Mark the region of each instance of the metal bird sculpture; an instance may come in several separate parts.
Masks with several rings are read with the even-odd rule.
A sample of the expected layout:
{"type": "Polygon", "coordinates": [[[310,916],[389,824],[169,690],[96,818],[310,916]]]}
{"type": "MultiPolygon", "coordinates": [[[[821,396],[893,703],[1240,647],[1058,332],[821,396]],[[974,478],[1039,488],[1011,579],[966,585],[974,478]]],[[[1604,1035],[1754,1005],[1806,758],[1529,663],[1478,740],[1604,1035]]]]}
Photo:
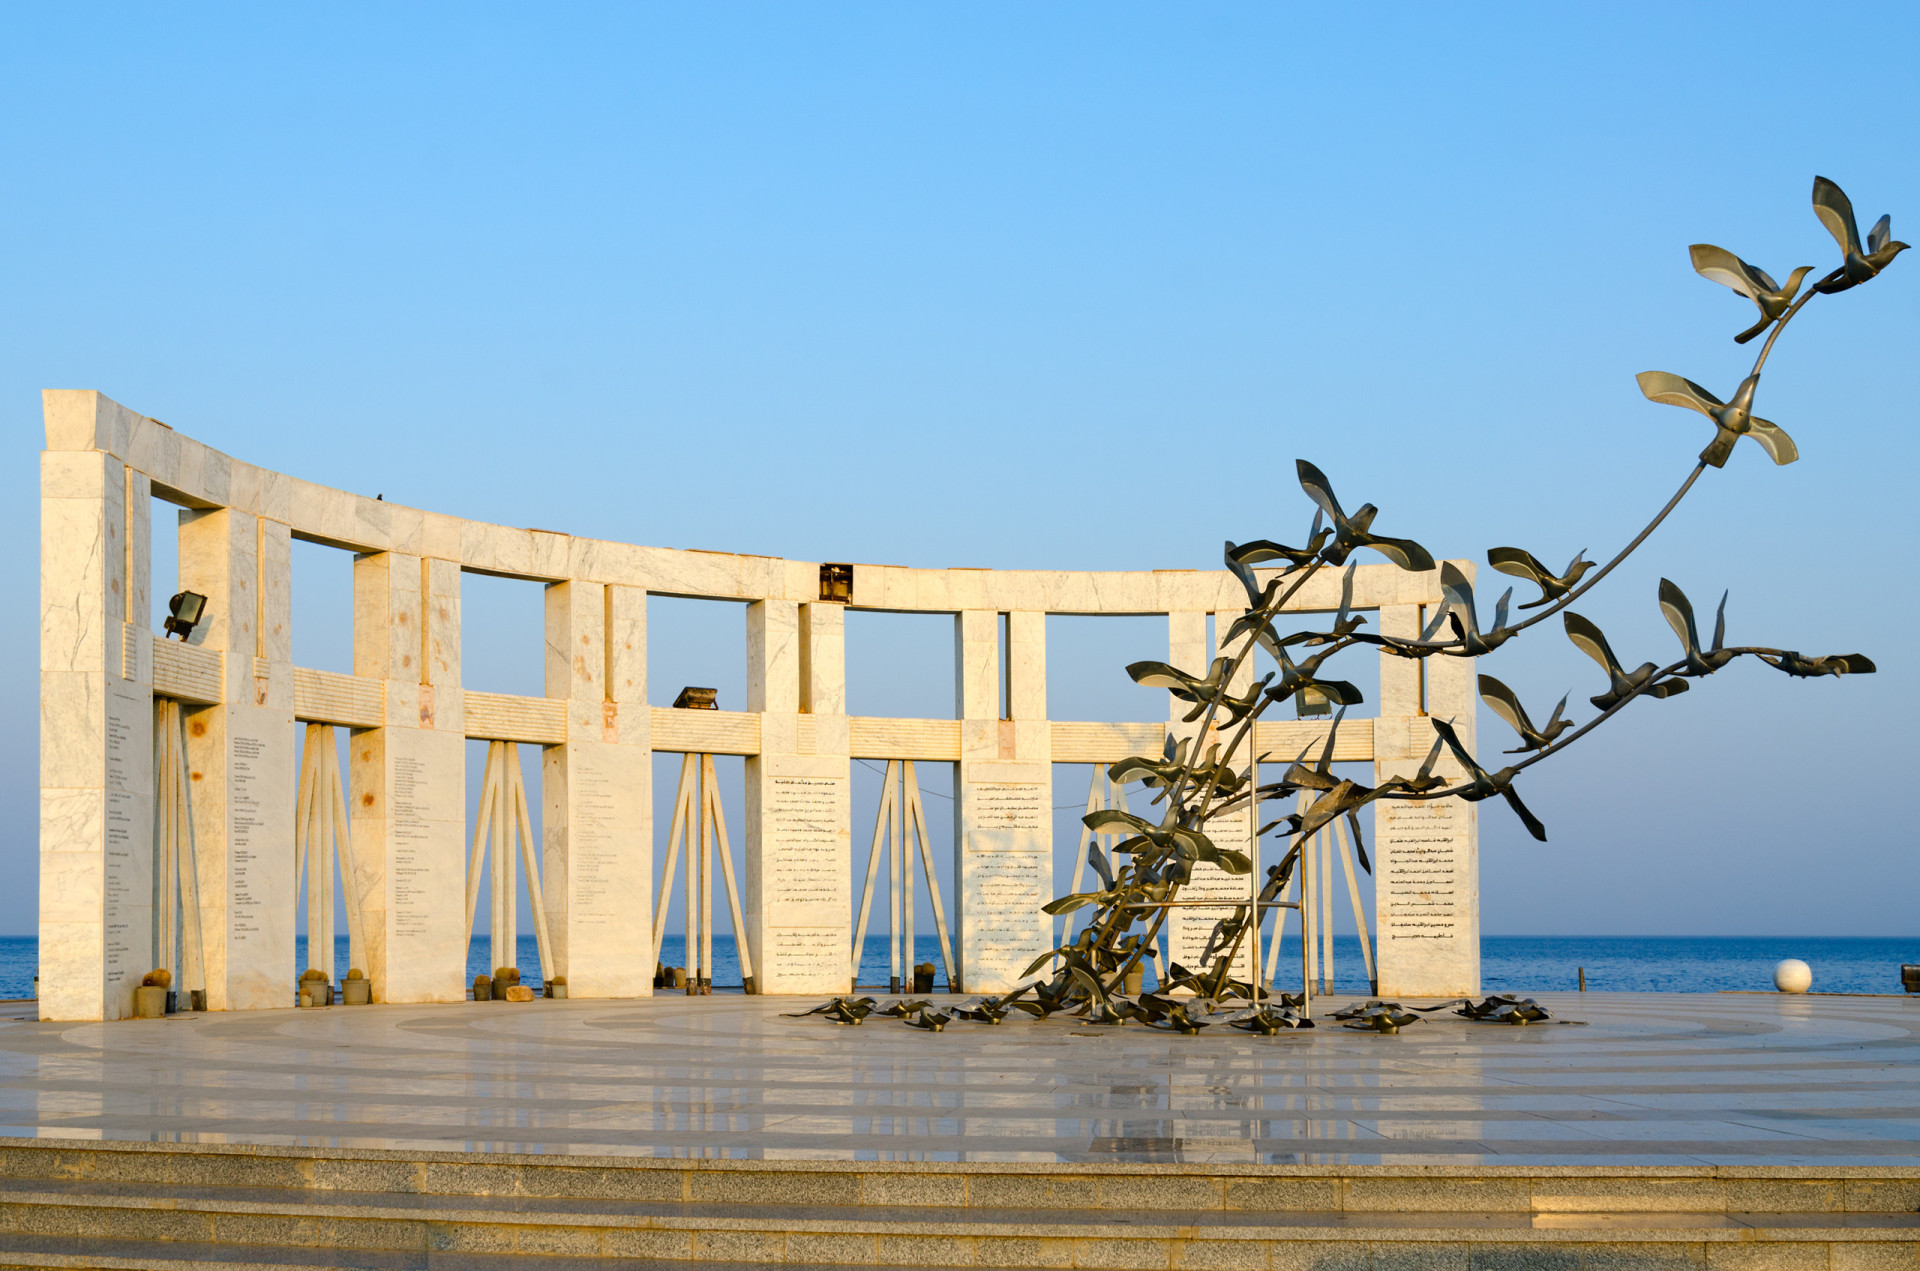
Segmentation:
{"type": "Polygon", "coordinates": [[[1324,473],[1311,463],[1302,459],[1295,462],[1300,485],[1331,521],[1333,542],[1321,550],[1320,557],[1331,565],[1344,564],[1351,552],[1363,547],[1370,548],[1407,571],[1422,571],[1434,568],[1433,557],[1414,541],[1374,535],[1370,528],[1378,510],[1373,504],[1365,504],[1350,517],[1344,513],[1324,473]]]}
{"type": "Polygon", "coordinates": [[[1510,766],[1490,775],[1466,749],[1449,721],[1435,718],[1430,721],[1436,733],[1468,775],[1468,787],[1457,792],[1459,797],[1468,802],[1477,802],[1499,795],[1505,800],[1535,839],[1544,842],[1548,840],[1544,825],[1526,806],[1512,786],[1515,769],[1510,766]]]}
{"type": "Polygon", "coordinates": [[[1658,592],[1660,609],[1683,645],[1687,665],[1676,674],[1697,677],[1711,674],[1732,661],[1736,654],[1723,648],[1725,628],[1725,609],[1727,594],[1723,593],[1717,612],[1711,647],[1705,651],[1701,649],[1694,613],[1689,600],[1679,588],[1669,580],[1661,578],[1658,592]]]}
{"type": "Polygon", "coordinates": [[[1707,244],[1693,244],[1689,250],[1694,269],[1703,277],[1726,286],[1754,302],[1760,311],[1760,321],[1734,337],[1736,343],[1744,344],[1761,334],[1789,309],[1805,276],[1812,270],[1812,266],[1797,267],[1790,275],[1783,288],[1770,275],[1723,248],[1707,244]]]}
{"type": "Polygon", "coordinates": [[[1556,737],[1573,726],[1571,721],[1562,717],[1570,694],[1561,698],[1545,725],[1536,728],[1513,690],[1493,676],[1483,674],[1478,677],[1478,692],[1487,705],[1519,734],[1523,745],[1504,752],[1511,754],[1539,750],[1550,746],[1556,737]]]}
{"type": "Polygon", "coordinates": [[[1595,624],[1574,612],[1563,613],[1563,622],[1569,639],[1598,663],[1609,677],[1609,690],[1589,699],[1593,706],[1604,711],[1635,695],[1663,698],[1687,691],[1687,681],[1671,678],[1653,684],[1658,668],[1651,661],[1632,671],[1624,670],[1601,631],[1595,624]]]}
{"type": "Polygon", "coordinates": [[[1831,294],[1848,290],[1877,276],[1908,244],[1890,239],[1890,215],[1884,215],[1870,230],[1863,248],[1851,202],[1838,185],[1824,177],[1815,176],[1812,196],[1813,210],[1842,250],[1843,265],[1813,287],[1816,293],[1831,294]]]}
{"type": "Polygon", "coordinates": [[[1843,654],[1809,658],[1792,651],[1783,651],[1776,655],[1760,655],[1763,661],[1793,677],[1804,678],[1876,673],[1877,667],[1869,658],[1860,654],[1843,654]]]}
{"type": "Polygon", "coordinates": [[[1751,436],[1777,465],[1786,465],[1798,459],[1797,447],[1787,433],[1776,424],[1752,414],[1752,403],[1760,377],[1757,372],[1744,379],[1731,400],[1725,403],[1697,383],[1667,372],[1647,371],[1635,377],[1645,397],[1654,402],[1695,410],[1713,420],[1718,428],[1714,438],[1700,454],[1701,462],[1722,468],[1740,436],[1751,436]]]}
{"type": "MultiPolygon", "coordinates": [[[[1472,586],[1458,561],[1441,568],[1418,543],[1374,534],[1377,509],[1369,503],[1348,516],[1321,470],[1303,459],[1294,469],[1316,511],[1303,547],[1265,539],[1225,544],[1224,562],[1249,602],[1219,640],[1220,656],[1196,676],[1162,662],[1136,662],[1128,672],[1138,683],[1166,689],[1192,722],[1207,716],[1210,729],[1196,740],[1167,739],[1160,755],[1127,758],[1107,768],[1109,780],[1144,782],[1153,792],[1153,819],[1113,808],[1090,812],[1082,823],[1121,841],[1087,849],[1098,890],[1068,894],[1041,906],[1047,916],[1089,910],[1085,922],[1066,921],[1060,946],[1034,955],[1013,991],[937,1011],[927,999],[838,998],[807,1013],[851,1025],[875,1013],[936,1033],[954,1019],[992,1027],[1018,1011],[1037,1024],[1053,1019],[1191,1033],[1223,1021],[1244,1036],[1274,1037],[1284,1028],[1309,1027],[1307,995],[1276,994],[1261,976],[1234,975],[1301,863],[1309,837],[1346,816],[1362,867],[1371,870],[1357,812],[1380,799],[1504,799],[1537,840],[1547,833],[1515,791],[1521,772],[1574,744],[1637,696],[1670,697],[1741,656],[1754,656],[1797,679],[1873,673],[1875,664],[1860,653],[1812,657],[1781,648],[1725,646],[1724,595],[1708,642],[1686,595],[1663,578],[1659,604],[1684,653],[1666,667],[1623,668],[1598,627],[1566,607],[1641,546],[1711,467],[1724,467],[1742,437],[1751,437],[1778,465],[1794,462],[1798,448],[1780,427],[1754,415],[1760,372],[1789,325],[1800,320],[1815,295],[1844,292],[1878,275],[1901,250],[1885,217],[1862,239],[1846,196],[1828,180],[1815,179],[1814,208],[1842,251],[1841,265],[1809,288],[1810,269],[1795,269],[1781,286],[1767,272],[1716,246],[1696,243],[1689,254],[1698,273],[1752,301],[1760,319],[1735,339],[1761,342],[1752,370],[1727,402],[1680,376],[1648,371],[1638,381],[1649,400],[1691,409],[1714,421],[1715,433],[1675,495],[1603,566],[1578,553],[1557,573],[1520,547],[1494,547],[1485,557],[1491,568],[1539,587],[1532,616],[1508,625],[1509,590],[1495,607],[1491,630],[1481,629],[1472,586]],[[1511,765],[1489,773],[1470,752],[1450,719],[1434,719],[1431,745],[1418,772],[1365,786],[1334,771],[1335,740],[1348,708],[1363,701],[1357,685],[1319,677],[1328,660],[1361,645],[1398,658],[1487,654],[1558,612],[1568,637],[1607,674],[1606,690],[1590,700],[1603,714],[1577,727],[1566,715],[1566,697],[1537,725],[1514,692],[1493,676],[1479,676],[1480,695],[1520,736],[1511,765]],[[1330,729],[1302,745],[1278,780],[1255,780],[1278,736],[1263,716],[1292,699],[1306,716],[1339,704],[1330,729]],[[1366,604],[1398,608],[1390,636],[1368,631],[1355,606],[1357,553],[1371,548],[1404,570],[1436,570],[1436,577],[1370,588],[1366,604]],[[1304,600],[1282,629],[1278,621],[1316,572],[1327,566],[1344,568],[1338,613],[1308,617],[1304,600]],[[1236,843],[1279,835],[1262,887],[1252,891],[1253,854],[1216,845],[1206,831],[1230,824],[1236,843]],[[1182,894],[1201,864],[1244,876],[1234,897],[1182,894]],[[1204,941],[1181,942],[1182,966],[1161,943],[1171,921],[1185,927],[1210,910],[1204,941]],[[1155,993],[1126,992],[1150,954],[1159,972],[1155,993]],[[1254,684],[1256,657],[1270,655],[1278,671],[1254,684]],[[1404,618],[1409,607],[1432,604],[1424,629],[1404,618]]],[[[1361,1003],[1335,1014],[1348,1027],[1394,1034],[1429,1011],[1456,1009],[1466,1020],[1522,1026],[1549,1021],[1552,1013],[1530,999],[1497,995],[1414,1009],[1383,1000],[1361,1003]]],[[[1231,476],[1239,460],[1224,452],[1200,474],[1241,506],[1258,506],[1264,473],[1256,467],[1250,489],[1231,476]]],[[[1181,608],[1225,611],[1205,579],[1175,588],[1181,608]]],[[[1325,586],[1312,592],[1313,606],[1332,599],[1325,586]]],[[[1403,745],[1406,733],[1393,724],[1384,735],[1403,745]]]]}
{"type": "Polygon", "coordinates": [[[1584,549],[1575,555],[1563,572],[1555,574],[1530,553],[1520,548],[1501,547],[1488,550],[1486,555],[1490,565],[1499,572],[1529,580],[1539,585],[1543,593],[1541,599],[1518,606],[1523,610],[1545,605],[1568,594],[1586,572],[1596,567],[1594,562],[1584,560],[1584,549]]]}
{"type": "MultiPolygon", "coordinates": [[[[1514,634],[1507,626],[1508,609],[1512,594],[1511,587],[1497,600],[1492,629],[1482,633],[1479,625],[1472,586],[1458,567],[1449,561],[1441,564],[1442,613],[1451,627],[1459,648],[1448,647],[1444,652],[1456,656],[1481,656],[1492,653],[1514,634]]],[[[1440,615],[1436,615],[1435,624],[1430,624],[1429,631],[1437,625],[1440,615]]]]}

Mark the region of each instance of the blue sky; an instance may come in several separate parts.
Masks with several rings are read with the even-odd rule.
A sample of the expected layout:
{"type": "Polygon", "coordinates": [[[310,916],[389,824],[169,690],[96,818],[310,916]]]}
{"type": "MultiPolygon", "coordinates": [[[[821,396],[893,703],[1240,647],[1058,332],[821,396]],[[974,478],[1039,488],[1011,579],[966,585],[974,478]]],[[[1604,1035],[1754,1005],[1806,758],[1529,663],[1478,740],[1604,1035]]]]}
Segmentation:
{"type": "MultiPolygon", "coordinates": [[[[6,7],[0,18],[0,433],[7,585],[34,594],[40,388],[92,387],[249,461],[420,507],[643,543],[901,564],[1063,568],[1214,567],[1222,538],[1298,537],[1311,510],[1291,479],[1295,455],[1317,461],[1349,503],[1380,503],[1380,527],[1456,557],[1515,542],[1554,562],[1620,544],[1679,482],[1711,430],[1699,417],[1641,401],[1632,374],[1671,369],[1725,394],[1745,371],[1746,302],[1690,273],[1686,244],[1716,241],[1777,274],[1835,255],[1807,205],[1816,171],[1842,183],[1867,221],[1891,209],[1896,236],[1920,233],[1914,12],[1895,6],[1861,27],[1809,6],[1308,7],[1069,5],[6,7]]],[[[1799,440],[1802,462],[1777,470],[1748,445],[1583,609],[1631,662],[1672,656],[1653,590],[1665,573],[1708,608],[1727,587],[1733,639],[1874,656],[1878,677],[1804,683],[1742,665],[1672,702],[1644,704],[1525,787],[1554,838],[1534,845],[1496,804],[1486,809],[1482,884],[1489,932],[1906,933],[1919,874],[1907,809],[1914,603],[1900,564],[1912,539],[1918,256],[1858,292],[1816,302],[1773,357],[1761,407],[1799,440]]],[[[855,634],[853,680],[876,713],[950,701],[941,621],[875,620],[855,634]]],[[[0,870],[34,877],[34,660],[27,637],[0,684],[0,870]]],[[[469,666],[477,687],[538,692],[538,592],[484,579],[471,590],[469,666]]],[[[1156,631],[1129,625],[1057,636],[1056,714],[1132,714],[1122,661],[1160,655],[1156,631]]],[[[655,683],[740,682],[737,612],[656,615],[655,683]]],[[[1595,668],[1550,628],[1484,665],[1542,704],[1601,691],[1595,668]]],[[[298,573],[302,661],[344,666],[343,564],[315,548],[298,573]]],[[[0,894],[0,931],[32,930],[32,887],[0,894]]]]}

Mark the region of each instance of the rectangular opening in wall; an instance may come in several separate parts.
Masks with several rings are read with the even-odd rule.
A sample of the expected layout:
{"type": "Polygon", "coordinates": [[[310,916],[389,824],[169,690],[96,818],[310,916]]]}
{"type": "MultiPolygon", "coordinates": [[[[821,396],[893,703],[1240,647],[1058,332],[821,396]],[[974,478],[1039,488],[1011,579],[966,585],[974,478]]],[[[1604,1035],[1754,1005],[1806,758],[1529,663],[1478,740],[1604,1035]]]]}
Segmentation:
{"type": "Polygon", "coordinates": [[[651,595],[647,600],[648,699],[653,706],[672,707],[684,687],[716,689],[716,708],[728,711],[747,710],[746,624],[748,607],[742,602],[651,595]]]}
{"type": "MultiPolygon", "coordinates": [[[[157,634],[164,631],[164,622],[169,613],[169,602],[179,589],[179,518],[185,508],[154,496],[150,499],[149,618],[151,630],[157,634]]],[[[137,622],[138,615],[128,615],[137,622]]]]}
{"type": "MultiPolygon", "coordinates": [[[[933,964],[937,991],[948,991],[946,951],[958,956],[953,874],[953,794],[954,764],[931,761],[891,764],[888,760],[857,758],[852,761],[852,856],[851,921],[857,925],[890,768],[893,775],[894,805],[900,807],[901,842],[906,849],[899,863],[912,868],[913,917],[909,934],[903,893],[900,951],[904,986],[910,986],[912,965],[933,964]],[[919,834],[906,814],[916,795],[933,867],[933,879],[949,935],[948,948],[942,947],[919,834]]],[[[876,869],[857,979],[859,985],[888,989],[894,963],[891,889],[895,859],[891,848],[893,819],[890,815],[880,861],[876,869]]]]}
{"type": "Polygon", "coordinates": [[[955,620],[952,614],[908,613],[848,610],[845,621],[847,711],[851,715],[922,719],[950,719],[958,717],[955,687],[955,620]]]}
{"type": "Polygon", "coordinates": [[[998,658],[998,719],[1011,719],[1011,663],[1010,614],[1000,612],[996,619],[998,658]]]}
{"type": "Polygon", "coordinates": [[[542,746],[531,743],[496,742],[469,737],[465,749],[467,822],[463,843],[466,890],[450,901],[459,907],[460,922],[466,924],[468,897],[475,898],[464,980],[470,988],[478,976],[491,976],[498,967],[516,968],[522,984],[539,993],[549,970],[541,960],[530,870],[542,871],[542,746]]]}
{"type": "Polygon", "coordinates": [[[341,549],[296,539],[291,543],[291,642],[293,663],[300,666],[349,674],[353,672],[353,618],[354,612],[353,571],[354,553],[341,549]]]}
{"type": "Polygon", "coordinates": [[[471,690],[536,697],[545,695],[545,584],[537,580],[509,578],[463,571],[460,577],[460,635],[462,687],[471,690]]]}
{"type": "MultiPolygon", "coordinates": [[[[745,971],[740,954],[741,939],[733,916],[736,904],[745,915],[745,758],[737,755],[701,755],[655,751],[652,760],[654,802],[651,912],[654,916],[653,940],[660,950],[651,961],[692,975],[702,970],[715,993],[743,992],[745,971]],[[701,886],[700,858],[705,824],[705,886],[701,886]],[[696,923],[688,922],[690,886],[696,923]]],[[[685,993],[680,985],[659,983],[656,994],[685,993]]]]}
{"type": "Polygon", "coordinates": [[[1168,619],[1163,615],[1111,616],[1049,614],[1046,620],[1047,675],[1047,717],[1056,721],[1077,721],[1161,723],[1168,717],[1166,690],[1141,688],[1126,675],[1125,666],[1143,660],[1165,660],[1169,655],[1168,619]]]}

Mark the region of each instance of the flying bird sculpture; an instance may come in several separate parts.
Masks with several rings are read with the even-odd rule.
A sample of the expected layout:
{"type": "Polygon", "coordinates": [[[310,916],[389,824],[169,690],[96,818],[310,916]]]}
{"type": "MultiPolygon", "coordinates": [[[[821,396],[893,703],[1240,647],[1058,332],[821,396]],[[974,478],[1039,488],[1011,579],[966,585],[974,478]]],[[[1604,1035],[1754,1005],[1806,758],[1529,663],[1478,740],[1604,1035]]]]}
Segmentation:
{"type": "Polygon", "coordinates": [[[1570,640],[1602,667],[1609,677],[1609,690],[1589,699],[1595,708],[1605,711],[1635,695],[1663,698],[1687,691],[1688,685],[1684,680],[1670,679],[1656,681],[1659,671],[1654,663],[1648,662],[1631,671],[1624,670],[1600,629],[1581,615],[1569,611],[1562,614],[1565,630],[1570,640]]]}
{"type": "Polygon", "coordinates": [[[1890,239],[1890,215],[1883,215],[1870,230],[1863,248],[1851,202],[1838,185],[1824,177],[1815,176],[1812,196],[1813,210],[1842,250],[1843,265],[1812,288],[1817,293],[1832,294],[1848,290],[1874,278],[1910,245],[1890,239]]]}
{"type": "Polygon", "coordinates": [[[1478,678],[1478,692],[1487,705],[1519,734],[1523,745],[1504,753],[1520,753],[1545,749],[1563,732],[1574,725],[1562,716],[1570,693],[1560,699],[1545,725],[1535,728],[1518,697],[1506,684],[1491,675],[1481,674],[1478,678]]]}
{"type": "Polygon", "coordinates": [[[1752,414],[1752,404],[1760,377],[1757,372],[1743,380],[1730,402],[1724,402],[1695,382],[1666,372],[1648,371],[1636,376],[1643,395],[1653,402],[1695,410],[1713,420],[1718,428],[1713,439],[1699,456],[1702,462],[1722,468],[1740,436],[1751,436],[1778,466],[1793,463],[1799,456],[1794,441],[1776,424],[1752,414]]]}
{"type": "Polygon", "coordinates": [[[1790,308],[1804,277],[1812,270],[1812,266],[1799,266],[1789,276],[1787,284],[1783,287],[1768,274],[1723,248],[1707,244],[1695,244],[1689,248],[1693,268],[1703,277],[1726,286],[1754,302],[1760,311],[1760,321],[1734,337],[1736,343],[1746,343],[1764,332],[1790,308]]]}
{"type": "Polygon", "coordinates": [[[1584,575],[1595,566],[1594,562],[1584,560],[1584,550],[1576,554],[1563,572],[1555,574],[1530,553],[1522,549],[1511,547],[1489,549],[1486,555],[1489,563],[1497,571],[1534,582],[1542,589],[1541,599],[1518,606],[1523,610],[1544,605],[1568,595],[1584,575]]]}

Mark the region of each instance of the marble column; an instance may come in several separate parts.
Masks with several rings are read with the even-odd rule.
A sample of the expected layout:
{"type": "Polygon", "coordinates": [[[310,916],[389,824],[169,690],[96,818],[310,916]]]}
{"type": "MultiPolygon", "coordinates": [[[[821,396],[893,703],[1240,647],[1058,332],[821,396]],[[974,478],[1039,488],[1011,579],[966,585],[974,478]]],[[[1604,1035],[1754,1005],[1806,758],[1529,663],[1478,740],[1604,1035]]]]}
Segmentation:
{"type": "MultiPolygon", "coordinates": [[[[1244,899],[1256,892],[1260,871],[1252,809],[1245,808],[1208,821],[1203,830],[1217,847],[1245,852],[1256,867],[1251,875],[1232,875],[1210,863],[1198,863],[1178,899],[1186,901],[1244,899]]],[[[1205,676],[1215,658],[1231,654],[1217,643],[1223,619],[1215,617],[1216,634],[1209,638],[1205,612],[1177,612],[1169,614],[1169,664],[1192,675],[1205,676]]],[[[1201,956],[1217,923],[1234,912],[1231,907],[1174,909],[1165,926],[1169,959],[1196,973],[1206,968],[1201,956]]],[[[1176,738],[1190,739],[1202,754],[1212,745],[1225,746],[1231,734],[1218,728],[1221,718],[1202,737],[1199,720],[1183,722],[1193,704],[1169,697],[1169,730],[1176,738]]],[[[1260,944],[1250,933],[1242,943],[1232,975],[1250,982],[1258,980],[1260,944]]],[[[1242,695],[1252,686],[1253,664],[1249,658],[1229,684],[1229,691],[1242,695]]],[[[1234,756],[1234,767],[1244,775],[1250,773],[1252,753],[1245,742],[1234,756]]]]}
{"type": "MultiPolygon", "coordinates": [[[[750,604],[747,611],[748,710],[761,713],[760,752],[746,760],[745,920],[758,991],[765,993],[843,993],[849,988],[848,955],[851,944],[851,801],[849,763],[843,743],[837,753],[801,754],[799,739],[802,669],[800,606],[792,600],[771,599],[750,604]]],[[[810,694],[845,684],[833,671],[835,624],[810,603],[809,629],[828,636],[807,654],[810,694]]]]}
{"type": "Polygon", "coordinates": [[[354,562],[354,662],[356,675],[383,681],[385,727],[354,730],[350,739],[351,832],[367,946],[365,969],[376,1001],[401,1003],[464,1000],[467,947],[463,944],[466,822],[464,698],[459,682],[459,569],[456,563],[394,552],[362,554],[354,562]]]}
{"type": "Polygon", "coordinates": [[[56,405],[49,395],[48,450],[42,454],[41,536],[39,1010],[42,1019],[76,1020],[118,1019],[132,1014],[133,991],[152,962],[152,749],[151,654],[147,632],[145,535],[147,483],[105,452],[57,450],[56,405]],[[129,508],[130,487],[139,504],[129,508]],[[135,595],[143,608],[128,608],[135,595]]]}
{"type": "Polygon", "coordinates": [[[1019,612],[1008,615],[1008,708],[1012,718],[1000,718],[1001,668],[1000,614],[990,611],[964,611],[956,616],[956,710],[961,722],[961,760],[956,766],[954,814],[956,957],[962,992],[997,993],[1019,985],[1029,964],[1053,947],[1052,921],[1040,908],[1053,898],[1051,747],[1045,715],[1045,613],[1019,612]]]}
{"type": "Polygon", "coordinates": [[[221,703],[184,709],[208,1008],[255,1009],[290,1006],[295,989],[295,904],[293,808],[296,774],[289,649],[283,651],[281,690],[277,695],[261,635],[264,617],[285,634],[290,624],[288,588],[277,582],[272,597],[279,612],[268,614],[262,580],[269,565],[285,571],[291,545],[285,528],[231,507],[179,513],[179,574],[181,587],[208,596],[203,616],[188,643],[222,653],[221,703]]]}
{"type": "MultiPolygon", "coordinates": [[[[1480,989],[1477,829],[1478,805],[1449,799],[1429,801],[1381,800],[1374,804],[1375,907],[1380,994],[1407,997],[1477,995],[1480,989]]],[[[1433,743],[1429,717],[1448,718],[1469,750],[1475,745],[1477,704],[1475,659],[1436,657],[1420,660],[1381,657],[1381,717],[1376,725],[1376,780],[1415,773],[1433,743]]],[[[1422,617],[1419,605],[1383,606],[1379,628],[1384,635],[1417,637],[1422,617]]],[[[1444,755],[1436,770],[1451,779],[1465,775],[1449,755],[1444,755]]]]}
{"type": "Polygon", "coordinates": [[[546,589],[546,695],[566,700],[567,742],[542,749],[542,884],[555,965],[548,973],[567,976],[569,998],[650,996],[653,990],[651,886],[652,872],[650,713],[646,698],[646,593],[643,589],[570,581],[551,584],[546,589]]]}

